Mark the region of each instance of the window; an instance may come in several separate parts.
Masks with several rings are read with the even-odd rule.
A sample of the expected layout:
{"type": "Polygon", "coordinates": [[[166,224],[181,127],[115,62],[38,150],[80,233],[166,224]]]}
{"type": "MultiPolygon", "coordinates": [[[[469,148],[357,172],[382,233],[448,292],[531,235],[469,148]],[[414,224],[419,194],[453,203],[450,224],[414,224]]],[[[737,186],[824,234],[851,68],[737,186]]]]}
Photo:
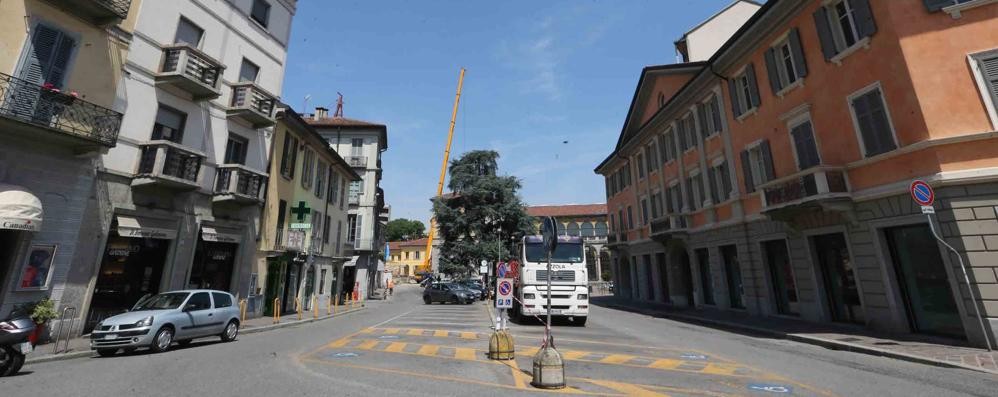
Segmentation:
{"type": "Polygon", "coordinates": [[[331,216],[327,215],[325,217],[325,221],[323,225],[323,244],[328,244],[330,241],[330,230],[331,216]]]}
{"type": "Polygon", "coordinates": [[[363,138],[352,138],[351,141],[351,156],[362,156],[363,152],[363,138]]]}
{"type": "Polygon", "coordinates": [[[326,177],[329,166],[320,160],[317,163],[316,174],[314,188],[314,194],[320,199],[324,198],[325,190],[325,185],[326,177]]]}
{"type": "Polygon", "coordinates": [[[320,272],[319,293],[320,295],[324,294],[325,281],[327,272],[327,269],[321,269],[320,272]]]}
{"type": "Polygon", "coordinates": [[[284,200],[279,200],[278,218],[277,223],[277,229],[282,230],[284,227],[287,210],[287,202],[284,200]]]}
{"type": "Polygon", "coordinates": [[[651,219],[657,219],[660,214],[660,194],[661,193],[657,192],[652,194],[651,199],[651,219]]]}
{"type": "Polygon", "coordinates": [[[347,182],[346,178],[343,178],[341,187],[340,188],[340,211],[344,210],[346,203],[346,195],[348,190],[347,187],[347,182]]]}
{"type": "MultiPolygon", "coordinates": [[[[601,221],[596,223],[595,231],[595,235],[601,237],[606,237],[608,234],[608,227],[607,222],[603,221],[601,221]]],[[[613,215],[611,213],[610,217],[612,222],[613,215]]]]}
{"type": "Polygon", "coordinates": [[[627,206],[627,226],[628,230],[630,230],[634,228],[633,209],[631,206],[627,206]]]}
{"type": "Polygon", "coordinates": [[[313,249],[317,248],[316,246],[320,245],[322,240],[323,220],[323,213],[314,209],[312,212],[311,229],[311,245],[313,249]]]}
{"type": "MultiPolygon", "coordinates": [[[[56,28],[39,22],[34,27],[34,32],[29,43],[25,44],[25,55],[17,75],[22,79],[39,86],[46,84],[51,84],[56,88],[62,89],[65,78],[69,73],[70,62],[77,46],[77,41],[68,34],[56,28]]],[[[22,106],[26,107],[25,112],[38,114],[39,109],[34,109],[29,100],[27,104],[18,104],[14,101],[19,112],[22,106]]]]}
{"type": "Polygon", "coordinates": [[[672,161],[677,157],[676,150],[676,146],[674,134],[673,130],[670,129],[665,133],[664,138],[664,143],[665,153],[663,156],[667,162],[672,161]]]}
{"type": "Polygon", "coordinates": [[[340,180],[340,175],[336,172],[335,168],[330,167],[329,172],[329,181],[327,197],[327,201],[335,205],[337,199],[339,188],[340,180]]]}
{"type": "Polygon", "coordinates": [[[186,44],[192,47],[198,48],[204,33],[204,30],[186,18],[184,17],[180,17],[175,35],[174,43],[181,44],[186,44]]]}
{"type": "Polygon", "coordinates": [[[792,126],[790,131],[797,160],[798,170],[804,170],[820,164],[821,163],[810,119],[806,120],[796,125],[792,126]]]}
{"type": "Polygon", "coordinates": [[[748,64],[743,72],[729,80],[729,88],[732,104],[732,110],[735,117],[739,118],[743,115],[757,108],[761,103],[753,64],[748,64]]]}
{"type": "Polygon", "coordinates": [[[342,225],[342,221],[338,221],[337,224],[336,239],[335,250],[337,255],[339,255],[342,245],[342,238],[343,234],[342,225]]]}
{"type": "Polygon", "coordinates": [[[687,199],[690,201],[690,210],[696,210],[702,207],[704,199],[704,190],[702,174],[696,171],[694,174],[687,178],[687,199]]]}
{"type": "Polygon", "coordinates": [[[281,161],[281,174],[288,179],[293,179],[296,166],[298,147],[298,140],[286,131],[281,161]]]}
{"type": "Polygon", "coordinates": [[[315,165],[315,152],[311,150],[311,148],[306,147],[304,150],[302,167],[301,182],[302,186],[306,189],[310,189],[312,185],[315,165]]]}
{"type": "Polygon", "coordinates": [[[362,181],[350,181],[349,191],[350,201],[353,202],[357,201],[363,193],[362,188],[362,181]]]}
{"type": "Polygon", "coordinates": [[[701,121],[700,128],[701,134],[701,138],[705,140],[710,136],[719,133],[722,129],[720,110],[717,96],[715,95],[705,102],[697,105],[698,111],[698,115],[701,121]]]}
{"type": "Polygon", "coordinates": [[[873,35],[877,30],[870,7],[869,0],[835,0],[824,6],[818,8],[814,14],[815,24],[823,54],[826,60],[837,62],[842,57],[852,51],[847,51],[855,46],[864,39],[873,35]]]}
{"type": "Polygon", "coordinates": [[[414,251],[413,254],[413,259],[415,260],[419,260],[420,258],[420,252],[418,251],[414,251]]]}
{"type": "Polygon", "coordinates": [[[693,113],[689,111],[681,120],[679,124],[680,128],[679,132],[680,146],[683,151],[688,151],[693,149],[697,146],[696,141],[696,126],[693,113]]]}
{"type": "Polygon", "coordinates": [[[636,157],[637,166],[639,179],[640,179],[644,178],[645,172],[645,165],[644,157],[642,153],[638,153],[636,157]]]}
{"type": "Polygon", "coordinates": [[[990,51],[985,53],[972,55],[973,60],[980,86],[983,91],[984,102],[990,105],[990,111],[993,118],[998,119],[995,113],[998,109],[998,51],[990,51]]]}
{"type": "Polygon", "coordinates": [[[214,307],[217,308],[232,307],[232,300],[231,296],[225,293],[216,292],[212,292],[211,294],[214,301],[214,307]]]}
{"type": "Polygon", "coordinates": [[[649,211],[647,199],[642,199],[640,202],[641,212],[641,216],[640,218],[641,224],[647,224],[649,221],[649,211]]]}
{"type": "Polygon", "coordinates": [[[260,68],[255,64],[247,59],[243,58],[240,68],[239,81],[242,82],[256,82],[259,72],[260,68]]]}
{"type": "Polygon", "coordinates": [[[772,156],[768,141],[764,140],[758,144],[746,150],[741,153],[743,170],[746,188],[746,192],[754,192],[756,186],[774,179],[774,170],[772,160],[772,156]]]}
{"type": "Polygon", "coordinates": [[[356,240],[359,224],[358,215],[354,214],[350,214],[348,217],[348,229],[347,242],[353,242],[356,240]]]}
{"type": "Polygon", "coordinates": [[[180,144],[182,141],[184,129],[186,122],[186,114],[160,104],[159,106],[152,133],[151,140],[166,140],[180,144]]]}
{"type": "Polygon", "coordinates": [[[688,207],[684,210],[691,211],[696,210],[697,206],[697,201],[694,195],[693,177],[691,176],[686,178],[685,202],[688,207]]]}
{"type": "Polygon", "coordinates": [[[730,196],[732,188],[731,190],[730,176],[726,161],[712,167],[709,174],[711,195],[712,200],[715,204],[726,201],[730,196]]]}
{"type": "Polygon", "coordinates": [[[268,27],[269,18],[269,14],[271,6],[267,1],[263,0],[253,0],[253,3],[250,15],[252,19],[260,24],[264,27],[268,27]]]}
{"type": "Polygon", "coordinates": [[[230,132],[228,136],[224,160],[224,164],[240,164],[245,165],[247,153],[248,140],[247,139],[230,132]]]}
{"type": "Polygon", "coordinates": [[[675,183],[667,189],[666,204],[666,209],[668,213],[672,214],[676,214],[682,210],[683,204],[681,197],[681,187],[679,183],[675,183]]]}
{"type": "Polygon", "coordinates": [[[806,64],[803,54],[803,50],[800,41],[798,29],[795,28],[790,30],[786,37],[774,47],[767,50],[765,54],[765,60],[771,88],[774,94],[780,94],[783,90],[803,77],[807,75],[806,64]]]}
{"type": "Polygon", "coordinates": [[[624,230],[626,225],[625,220],[624,213],[622,209],[618,211],[618,219],[619,221],[616,226],[617,226],[615,230],[619,233],[619,232],[624,230]]]}
{"type": "Polygon", "coordinates": [[[184,309],[190,308],[189,311],[196,311],[208,309],[211,309],[211,304],[210,297],[208,292],[199,292],[192,295],[187,302],[184,309]]]}
{"type": "Polygon", "coordinates": [[[864,151],[864,156],[869,157],[890,151],[897,147],[894,137],[891,122],[878,84],[867,91],[852,95],[850,102],[855,124],[861,139],[861,145],[864,151]]]}

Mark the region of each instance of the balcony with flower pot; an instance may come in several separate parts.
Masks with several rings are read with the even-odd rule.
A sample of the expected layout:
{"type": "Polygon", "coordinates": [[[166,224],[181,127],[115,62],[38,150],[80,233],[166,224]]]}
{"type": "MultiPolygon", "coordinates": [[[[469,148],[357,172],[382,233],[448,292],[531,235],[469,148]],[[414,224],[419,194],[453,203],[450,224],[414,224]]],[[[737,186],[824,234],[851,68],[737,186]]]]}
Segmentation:
{"type": "Polygon", "coordinates": [[[239,205],[258,205],[263,204],[268,175],[239,164],[223,164],[218,166],[215,183],[213,203],[229,203],[239,205]]]}
{"type": "Polygon", "coordinates": [[[64,92],[51,84],[37,85],[12,76],[0,73],[0,131],[0,136],[8,134],[17,135],[32,141],[45,141],[66,145],[81,153],[102,150],[116,145],[123,114],[87,101],[75,92],[64,92]]]}
{"type": "Polygon", "coordinates": [[[205,158],[205,154],[191,148],[166,140],[154,140],[139,145],[140,151],[140,157],[132,183],[132,187],[151,186],[158,186],[173,190],[184,191],[193,190],[199,187],[200,170],[205,158]]]}
{"type": "Polygon", "coordinates": [[[227,116],[231,119],[240,120],[250,125],[254,128],[260,128],[272,126],[276,123],[274,114],[277,97],[251,82],[241,82],[232,84],[232,95],[230,106],[227,110],[227,116]]]}
{"type": "Polygon", "coordinates": [[[89,21],[99,26],[114,25],[127,17],[131,4],[131,0],[50,0],[48,1],[70,12],[74,15],[89,21]]]}
{"type": "Polygon", "coordinates": [[[172,88],[188,94],[196,101],[210,100],[217,98],[221,95],[220,86],[221,76],[225,66],[218,61],[197,49],[187,44],[177,44],[164,47],[161,67],[155,78],[157,86],[172,88]]]}

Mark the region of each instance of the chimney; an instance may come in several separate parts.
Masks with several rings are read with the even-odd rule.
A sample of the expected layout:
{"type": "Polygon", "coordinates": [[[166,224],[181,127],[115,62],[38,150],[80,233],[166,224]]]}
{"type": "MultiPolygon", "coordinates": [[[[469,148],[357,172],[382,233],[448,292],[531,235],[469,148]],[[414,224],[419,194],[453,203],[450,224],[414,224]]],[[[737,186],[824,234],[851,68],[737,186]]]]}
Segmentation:
{"type": "Polygon", "coordinates": [[[328,109],[324,107],[316,107],[315,110],[314,119],[317,120],[327,118],[328,113],[328,109]]]}

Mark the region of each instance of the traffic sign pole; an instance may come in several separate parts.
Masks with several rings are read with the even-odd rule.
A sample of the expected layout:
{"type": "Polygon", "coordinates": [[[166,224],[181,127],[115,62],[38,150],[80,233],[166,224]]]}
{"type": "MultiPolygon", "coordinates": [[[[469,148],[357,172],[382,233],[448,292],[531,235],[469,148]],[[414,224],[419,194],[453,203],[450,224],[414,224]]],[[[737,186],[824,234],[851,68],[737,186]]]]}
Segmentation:
{"type": "Polygon", "coordinates": [[[968,289],[973,305],[974,313],[978,320],[988,351],[992,351],[992,344],[978,306],[969,278],[962,255],[953,247],[949,244],[937,233],[932,215],[935,211],[933,205],[935,197],[934,191],[929,184],[921,180],[915,180],[911,184],[909,189],[913,200],[922,206],[922,213],[926,215],[932,234],[940,243],[946,247],[957,257],[963,277],[968,289]]]}

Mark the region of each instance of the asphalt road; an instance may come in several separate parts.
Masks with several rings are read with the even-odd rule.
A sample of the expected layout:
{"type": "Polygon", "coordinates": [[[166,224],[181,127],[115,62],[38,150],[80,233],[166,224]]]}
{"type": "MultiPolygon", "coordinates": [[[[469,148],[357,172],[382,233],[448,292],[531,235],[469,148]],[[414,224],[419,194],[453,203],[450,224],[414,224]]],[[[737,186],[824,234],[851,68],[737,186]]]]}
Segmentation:
{"type": "MultiPolygon", "coordinates": [[[[0,378],[0,396],[78,396],[129,395],[172,396],[380,396],[384,395],[463,396],[541,394],[530,383],[531,356],[539,344],[544,328],[536,323],[510,325],[516,339],[517,359],[506,363],[485,359],[491,322],[488,307],[480,302],[472,305],[423,305],[417,287],[401,286],[391,300],[369,302],[367,310],[326,321],[239,337],[234,343],[206,341],[160,354],[135,353],[111,358],[86,358],[28,365],[18,377],[0,378]]],[[[565,357],[569,389],[562,391],[581,395],[689,395],[914,396],[993,395],[998,388],[998,377],[964,370],[939,368],[884,358],[830,350],[794,342],[754,337],[594,306],[586,328],[563,323],[554,327],[555,345],[565,357]]]]}

